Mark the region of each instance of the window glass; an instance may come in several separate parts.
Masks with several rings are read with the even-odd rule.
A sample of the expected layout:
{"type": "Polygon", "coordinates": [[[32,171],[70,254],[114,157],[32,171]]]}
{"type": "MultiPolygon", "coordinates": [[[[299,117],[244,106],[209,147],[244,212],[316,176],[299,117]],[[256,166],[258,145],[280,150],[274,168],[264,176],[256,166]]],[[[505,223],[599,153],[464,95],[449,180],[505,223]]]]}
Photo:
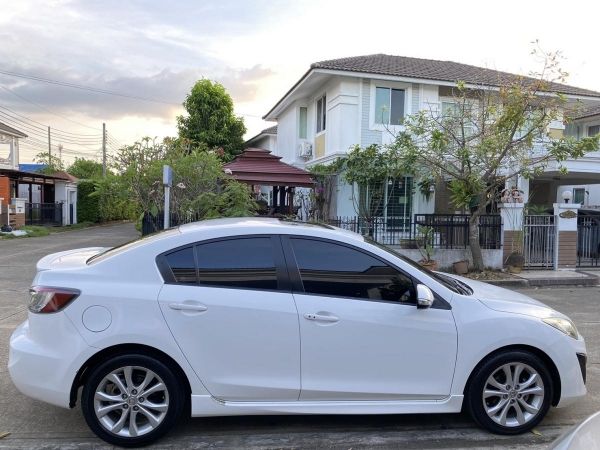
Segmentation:
{"type": "Polygon", "coordinates": [[[405,94],[404,90],[392,89],[391,92],[391,100],[390,123],[392,125],[398,125],[402,123],[404,115],[404,100],[405,94]]]}
{"type": "Polygon", "coordinates": [[[585,202],[585,188],[574,188],[573,191],[573,203],[577,203],[582,204],[585,202]]]}
{"type": "Polygon", "coordinates": [[[375,123],[382,124],[388,124],[390,116],[390,89],[386,88],[376,87],[375,112],[375,123]]]}
{"type": "Polygon", "coordinates": [[[365,299],[395,301],[405,303],[414,303],[413,281],[406,275],[376,258],[355,249],[329,242],[297,238],[291,238],[292,244],[305,292],[315,294],[365,299]]]}
{"type": "Polygon", "coordinates": [[[304,139],[308,138],[307,137],[307,108],[305,107],[300,107],[299,110],[299,138],[304,139]]]}
{"type": "Polygon", "coordinates": [[[188,284],[196,284],[197,282],[195,265],[193,247],[190,247],[170,253],[166,257],[167,263],[169,266],[177,283],[188,284]]]}
{"type": "Polygon", "coordinates": [[[199,284],[206,285],[229,287],[263,289],[277,289],[277,279],[271,238],[249,238],[233,239],[202,244],[196,246],[199,277],[199,284]]]}
{"type": "Polygon", "coordinates": [[[317,116],[317,133],[326,130],[326,95],[318,99],[316,107],[317,111],[316,110],[317,116]]]}
{"type": "Polygon", "coordinates": [[[594,125],[588,127],[588,136],[591,137],[596,135],[600,133],[600,125],[594,125]]]}

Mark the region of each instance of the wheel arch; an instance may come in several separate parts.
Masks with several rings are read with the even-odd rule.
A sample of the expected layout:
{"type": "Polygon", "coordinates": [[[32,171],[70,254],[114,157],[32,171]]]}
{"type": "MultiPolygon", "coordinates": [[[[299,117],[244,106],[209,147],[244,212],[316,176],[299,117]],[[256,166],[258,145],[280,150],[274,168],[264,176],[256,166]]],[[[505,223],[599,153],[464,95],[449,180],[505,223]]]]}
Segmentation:
{"type": "Polygon", "coordinates": [[[553,393],[551,404],[553,406],[557,406],[561,397],[561,384],[560,375],[556,366],[552,359],[543,351],[538,348],[532,346],[519,344],[506,346],[496,349],[485,356],[477,363],[471,371],[463,390],[464,396],[467,393],[476,371],[489,359],[501,353],[512,351],[522,351],[531,353],[540,358],[546,365],[550,373],[552,381],[553,393]]]}
{"type": "Polygon", "coordinates": [[[167,365],[175,372],[176,377],[184,381],[183,386],[186,392],[186,400],[188,403],[191,395],[191,386],[188,378],[185,372],[179,364],[174,359],[164,352],[153,347],[141,344],[120,344],[104,348],[93,355],[84,363],[78,371],[73,381],[70,392],[69,405],[72,408],[76,406],[78,393],[79,388],[84,385],[90,373],[92,368],[112,357],[128,354],[139,354],[153,357],[167,365]]]}

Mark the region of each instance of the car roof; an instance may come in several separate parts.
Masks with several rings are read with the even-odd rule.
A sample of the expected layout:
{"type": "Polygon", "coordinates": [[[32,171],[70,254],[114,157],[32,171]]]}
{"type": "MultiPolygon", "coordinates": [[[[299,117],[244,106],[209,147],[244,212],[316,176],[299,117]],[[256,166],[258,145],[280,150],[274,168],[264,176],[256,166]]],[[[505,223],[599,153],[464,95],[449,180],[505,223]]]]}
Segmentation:
{"type": "Polygon", "coordinates": [[[285,234],[297,234],[321,237],[331,237],[339,240],[342,237],[358,241],[364,241],[363,236],[352,231],[343,229],[322,223],[314,222],[304,222],[293,220],[268,217],[241,217],[237,218],[228,218],[210,219],[186,224],[179,226],[179,231],[183,234],[199,232],[209,229],[228,228],[232,234],[276,233],[285,234]]]}

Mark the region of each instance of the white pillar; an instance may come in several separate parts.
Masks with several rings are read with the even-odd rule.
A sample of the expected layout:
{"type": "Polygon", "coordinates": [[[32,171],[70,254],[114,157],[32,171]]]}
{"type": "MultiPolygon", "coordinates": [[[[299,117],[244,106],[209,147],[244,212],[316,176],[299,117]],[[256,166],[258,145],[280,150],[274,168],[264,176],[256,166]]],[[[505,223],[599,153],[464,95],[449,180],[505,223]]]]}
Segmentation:
{"type": "Polygon", "coordinates": [[[578,210],[581,206],[580,204],[564,203],[554,203],[555,227],[556,232],[555,245],[555,269],[575,269],[577,262],[577,222],[578,210]]]}
{"type": "Polygon", "coordinates": [[[502,239],[503,261],[506,261],[510,254],[514,252],[518,252],[522,253],[523,239],[523,226],[524,204],[523,202],[515,202],[513,203],[504,203],[499,205],[502,219],[502,239]]]}

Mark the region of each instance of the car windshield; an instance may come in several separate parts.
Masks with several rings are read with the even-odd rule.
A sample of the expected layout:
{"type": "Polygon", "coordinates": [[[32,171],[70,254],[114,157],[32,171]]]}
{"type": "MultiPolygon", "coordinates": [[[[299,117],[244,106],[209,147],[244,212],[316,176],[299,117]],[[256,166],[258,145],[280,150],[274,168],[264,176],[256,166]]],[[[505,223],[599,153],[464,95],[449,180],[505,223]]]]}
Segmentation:
{"type": "Polygon", "coordinates": [[[437,272],[432,271],[422,266],[416,262],[386,246],[379,243],[369,238],[365,238],[366,241],[392,255],[402,260],[416,269],[439,282],[452,291],[464,295],[472,295],[473,291],[468,285],[447,275],[437,272]]]}
{"type": "Polygon", "coordinates": [[[109,248],[93,256],[86,261],[87,265],[98,262],[115,255],[155,240],[160,239],[179,233],[178,228],[171,228],[166,230],[162,230],[127,242],[112,248],[109,248]]]}

